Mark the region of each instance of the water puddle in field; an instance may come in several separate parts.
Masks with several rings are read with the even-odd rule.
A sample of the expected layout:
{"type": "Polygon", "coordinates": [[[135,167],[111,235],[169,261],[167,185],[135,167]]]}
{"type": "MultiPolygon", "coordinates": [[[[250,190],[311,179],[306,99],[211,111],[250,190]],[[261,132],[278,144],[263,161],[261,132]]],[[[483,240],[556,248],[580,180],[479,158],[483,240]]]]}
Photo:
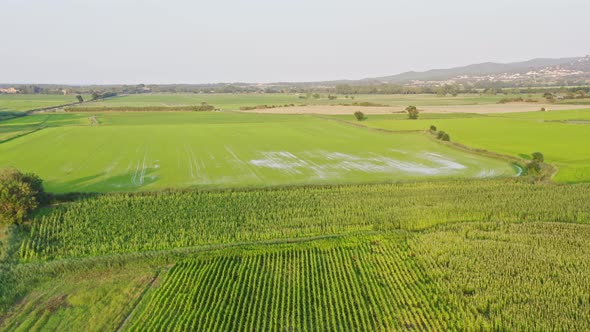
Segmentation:
{"type": "MultiPolygon", "coordinates": [[[[319,151],[315,152],[305,152],[298,155],[284,151],[273,151],[261,152],[259,159],[249,160],[250,164],[257,167],[275,169],[290,174],[300,174],[311,171],[319,178],[325,178],[329,176],[336,176],[343,172],[359,171],[369,173],[406,173],[412,175],[433,175],[458,173],[468,168],[457,161],[439,154],[430,152],[424,152],[412,153],[408,151],[391,150],[392,156],[385,156],[371,152],[362,156],[338,152],[319,151]]],[[[490,169],[484,169],[476,176],[481,177],[491,177],[497,175],[495,171],[490,169]]]]}

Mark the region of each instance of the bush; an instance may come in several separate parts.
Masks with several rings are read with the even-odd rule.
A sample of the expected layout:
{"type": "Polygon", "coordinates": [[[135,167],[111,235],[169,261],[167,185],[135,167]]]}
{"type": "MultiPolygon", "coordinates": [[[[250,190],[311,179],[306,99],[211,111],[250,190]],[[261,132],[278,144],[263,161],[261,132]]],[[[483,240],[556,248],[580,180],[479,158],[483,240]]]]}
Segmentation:
{"type": "Polygon", "coordinates": [[[46,202],[47,198],[42,185],[42,181],[37,175],[30,173],[23,173],[13,168],[5,168],[0,171],[0,224],[21,223],[29,213],[35,209],[41,204],[46,202]]]}
{"type": "Polygon", "coordinates": [[[539,174],[541,171],[541,164],[538,162],[534,160],[527,164],[527,172],[530,174],[534,174],[532,175],[539,174]]]}
{"type": "Polygon", "coordinates": [[[544,161],[544,155],[540,152],[535,152],[531,154],[533,161],[540,163],[543,163],[544,161]]]}
{"type": "Polygon", "coordinates": [[[437,134],[437,138],[444,141],[450,141],[450,135],[443,131],[439,131],[437,134]]]}
{"type": "Polygon", "coordinates": [[[195,106],[193,108],[194,111],[200,112],[204,112],[211,111],[215,110],[215,107],[212,105],[207,104],[206,102],[202,102],[201,105],[195,106]]]}
{"type": "Polygon", "coordinates": [[[419,110],[414,106],[408,106],[406,109],[407,114],[408,112],[409,119],[418,119],[419,115],[419,110]]]}
{"type": "Polygon", "coordinates": [[[546,108],[542,107],[540,110],[540,111],[545,112],[546,110],[546,108]]]}
{"type": "Polygon", "coordinates": [[[361,121],[365,119],[365,117],[364,113],[360,111],[356,111],[354,114],[354,115],[357,120],[357,121],[361,121]]]}
{"type": "Polygon", "coordinates": [[[432,132],[436,132],[437,131],[437,127],[433,125],[430,126],[430,131],[432,132]]]}

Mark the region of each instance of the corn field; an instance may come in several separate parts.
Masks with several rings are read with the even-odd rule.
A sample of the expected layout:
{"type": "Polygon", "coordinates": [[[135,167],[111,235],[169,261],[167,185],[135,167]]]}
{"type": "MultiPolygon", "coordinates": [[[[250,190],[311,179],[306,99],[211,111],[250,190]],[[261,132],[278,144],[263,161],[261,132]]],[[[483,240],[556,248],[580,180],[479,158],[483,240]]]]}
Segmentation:
{"type": "Polygon", "coordinates": [[[434,282],[446,291],[448,303],[470,317],[466,330],[527,331],[590,331],[590,226],[558,223],[530,223],[514,224],[494,222],[490,223],[468,223],[442,226],[415,237],[410,242],[409,249],[434,282]]]}
{"type": "Polygon", "coordinates": [[[319,244],[250,253],[222,254],[180,262],[169,271],[163,281],[134,313],[126,326],[127,330],[140,331],[154,330],[179,331],[373,331],[418,330],[441,331],[460,328],[459,312],[444,303],[438,289],[408,256],[405,236],[394,237],[372,237],[350,243],[319,244]]]}
{"type": "Polygon", "coordinates": [[[590,223],[590,185],[557,185],[533,184],[509,180],[465,182],[460,181],[400,184],[360,185],[324,187],[301,187],[261,190],[196,192],[166,192],[142,194],[111,194],[85,199],[55,207],[48,213],[34,219],[30,234],[22,243],[20,250],[21,260],[26,261],[102,255],[152,250],[165,250],[210,244],[235,243],[339,234],[344,234],[403,229],[408,230],[421,230],[443,223],[496,221],[513,222],[544,221],[590,223]]]}

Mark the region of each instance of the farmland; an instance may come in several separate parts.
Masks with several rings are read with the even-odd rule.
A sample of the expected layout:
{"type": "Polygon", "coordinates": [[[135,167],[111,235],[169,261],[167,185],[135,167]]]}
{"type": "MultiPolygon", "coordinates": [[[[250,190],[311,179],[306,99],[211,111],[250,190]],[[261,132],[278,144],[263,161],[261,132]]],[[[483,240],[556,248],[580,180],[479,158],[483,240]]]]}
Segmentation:
{"type": "MultiPolygon", "coordinates": [[[[495,104],[504,98],[514,97],[510,95],[489,95],[467,94],[456,96],[439,97],[432,94],[402,95],[356,95],[346,98],[341,95],[332,100],[323,95],[318,98],[309,97],[305,94],[140,94],[119,97],[78,106],[81,107],[147,107],[152,106],[167,107],[195,105],[205,102],[227,111],[235,111],[244,106],[271,105],[288,105],[292,104],[299,105],[303,104],[314,105],[350,104],[366,102],[391,106],[406,106],[410,104],[419,106],[450,105],[476,105],[495,104]]],[[[540,98],[539,94],[531,97],[540,98]]]]}
{"type": "Polygon", "coordinates": [[[0,145],[0,166],[11,166],[36,173],[43,177],[48,190],[55,192],[90,191],[100,192],[150,190],[175,187],[236,187],[280,185],[407,181],[422,178],[471,178],[513,176],[517,173],[509,162],[470,154],[442,145],[419,133],[395,135],[362,129],[312,116],[271,115],[236,113],[202,113],[188,112],[168,113],[150,112],[137,115],[129,113],[105,113],[96,115],[98,126],[89,122],[89,115],[77,114],[35,115],[6,122],[2,126],[5,130],[26,128],[30,133],[15,140],[11,140],[0,145]],[[31,126],[43,126],[41,130],[31,130],[31,126]],[[34,161],[43,159],[43,164],[34,161]]]}
{"type": "Polygon", "coordinates": [[[32,95],[22,95],[18,94],[12,95],[8,95],[0,94],[0,112],[9,112],[16,111],[21,112],[35,109],[62,105],[77,102],[76,95],[44,95],[40,94],[32,95]]]}
{"type": "MultiPolygon", "coordinates": [[[[590,315],[590,264],[590,172],[587,149],[589,110],[578,109],[542,112],[421,113],[418,120],[407,120],[407,114],[370,114],[360,122],[351,113],[363,106],[350,106],[349,114],[267,114],[235,111],[244,106],[303,103],[296,95],[279,94],[267,95],[146,94],[125,96],[81,105],[87,112],[55,112],[29,115],[0,122],[0,168],[10,166],[40,175],[52,202],[38,209],[20,225],[0,226],[0,330],[121,331],[167,330],[198,331],[358,331],[589,330],[590,315]],[[542,180],[523,168],[536,150],[543,152],[546,162],[559,170],[553,178],[542,180]],[[205,102],[224,110],[219,112],[178,112],[171,108],[205,102]],[[165,111],[99,112],[91,107],[163,107],[165,111]],[[441,142],[427,130],[433,125],[451,135],[451,142],[441,142]]],[[[403,107],[411,103],[425,107],[489,107],[497,105],[497,96],[359,96],[354,99],[403,107]]],[[[304,101],[322,106],[351,100],[340,96],[336,101],[324,99],[304,101]]]]}
{"type": "Polygon", "coordinates": [[[446,223],[501,220],[509,222],[550,220],[577,223],[590,223],[590,212],[585,198],[590,192],[588,185],[569,186],[533,185],[513,180],[474,181],[371,185],[234,191],[194,192],[177,192],[154,194],[113,194],[85,200],[54,209],[34,220],[29,237],[23,241],[19,249],[21,260],[35,260],[53,258],[65,258],[151,250],[160,250],[226,243],[259,241],[396,229],[419,230],[446,223]]]}
{"type": "Polygon", "coordinates": [[[17,330],[20,325],[36,329],[63,327],[73,317],[97,321],[96,328],[122,325],[123,330],[167,329],[194,330],[227,330],[235,327],[248,330],[292,328],[296,330],[335,329],[372,329],[393,330],[408,328],[444,330],[507,328],[512,329],[553,329],[564,326],[574,329],[585,329],[590,295],[585,287],[589,268],[586,262],[589,226],[588,185],[533,184],[514,180],[443,182],[238,191],[114,194],[84,198],[52,210],[40,212],[32,227],[11,252],[21,262],[6,273],[14,278],[3,278],[3,295],[9,297],[37,285],[4,320],[5,330],[17,330]],[[527,293],[537,294],[534,304],[526,301],[527,293]],[[109,295],[110,289],[120,290],[122,296],[109,295]],[[103,300],[87,302],[100,295],[103,300]],[[68,286],[67,279],[79,287],[68,286]],[[562,266],[558,273],[548,273],[562,266]],[[524,288],[528,293],[514,292],[524,288]]]}
{"type": "MultiPolygon", "coordinates": [[[[583,110],[498,114],[484,116],[479,115],[466,118],[455,115],[450,115],[423,114],[419,120],[408,120],[402,115],[373,115],[361,124],[366,126],[396,131],[426,130],[431,124],[450,134],[453,141],[466,145],[472,148],[484,149],[517,157],[530,158],[530,153],[537,151],[543,152],[548,162],[552,163],[558,167],[559,171],[555,177],[555,181],[573,183],[590,181],[590,158],[586,141],[590,141],[590,131],[587,122],[590,117],[590,109],[583,110]]],[[[336,118],[355,121],[352,116],[339,116],[336,118]]]]}

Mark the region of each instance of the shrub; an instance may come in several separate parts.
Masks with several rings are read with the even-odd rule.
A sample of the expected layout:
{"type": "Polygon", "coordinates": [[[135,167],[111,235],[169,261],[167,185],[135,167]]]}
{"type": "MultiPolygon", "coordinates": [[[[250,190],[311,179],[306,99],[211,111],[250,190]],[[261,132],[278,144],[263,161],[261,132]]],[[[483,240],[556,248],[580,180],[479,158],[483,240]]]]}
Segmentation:
{"type": "Polygon", "coordinates": [[[193,110],[199,112],[212,111],[216,108],[212,105],[210,105],[205,102],[202,102],[201,105],[195,106],[194,105],[193,110]]]}
{"type": "Polygon", "coordinates": [[[535,161],[539,163],[543,163],[544,161],[544,155],[540,152],[535,152],[531,154],[533,161],[535,161]]]}
{"type": "Polygon", "coordinates": [[[539,174],[541,171],[541,164],[538,162],[534,160],[527,164],[527,172],[530,174],[534,174],[532,175],[539,174]]]}
{"type": "Polygon", "coordinates": [[[21,223],[27,215],[41,204],[46,201],[46,196],[42,185],[42,181],[37,175],[30,173],[23,173],[13,168],[0,169],[0,224],[21,223]]]}
{"type": "Polygon", "coordinates": [[[408,114],[409,119],[418,119],[419,115],[419,110],[414,106],[408,106],[406,109],[406,111],[408,114]]]}
{"type": "Polygon", "coordinates": [[[450,141],[450,135],[443,131],[439,131],[437,134],[437,138],[444,141],[450,141]]]}
{"type": "Polygon", "coordinates": [[[360,111],[356,111],[354,114],[354,115],[357,120],[357,121],[361,121],[365,119],[365,117],[364,113],[360,111]]]}
{"type": "Polygon", "coordinates": [[[436,132],[437,131],[437,127],[435,125],[431,125],[430,127],[430,131],[432,132],[436,132]]]}

